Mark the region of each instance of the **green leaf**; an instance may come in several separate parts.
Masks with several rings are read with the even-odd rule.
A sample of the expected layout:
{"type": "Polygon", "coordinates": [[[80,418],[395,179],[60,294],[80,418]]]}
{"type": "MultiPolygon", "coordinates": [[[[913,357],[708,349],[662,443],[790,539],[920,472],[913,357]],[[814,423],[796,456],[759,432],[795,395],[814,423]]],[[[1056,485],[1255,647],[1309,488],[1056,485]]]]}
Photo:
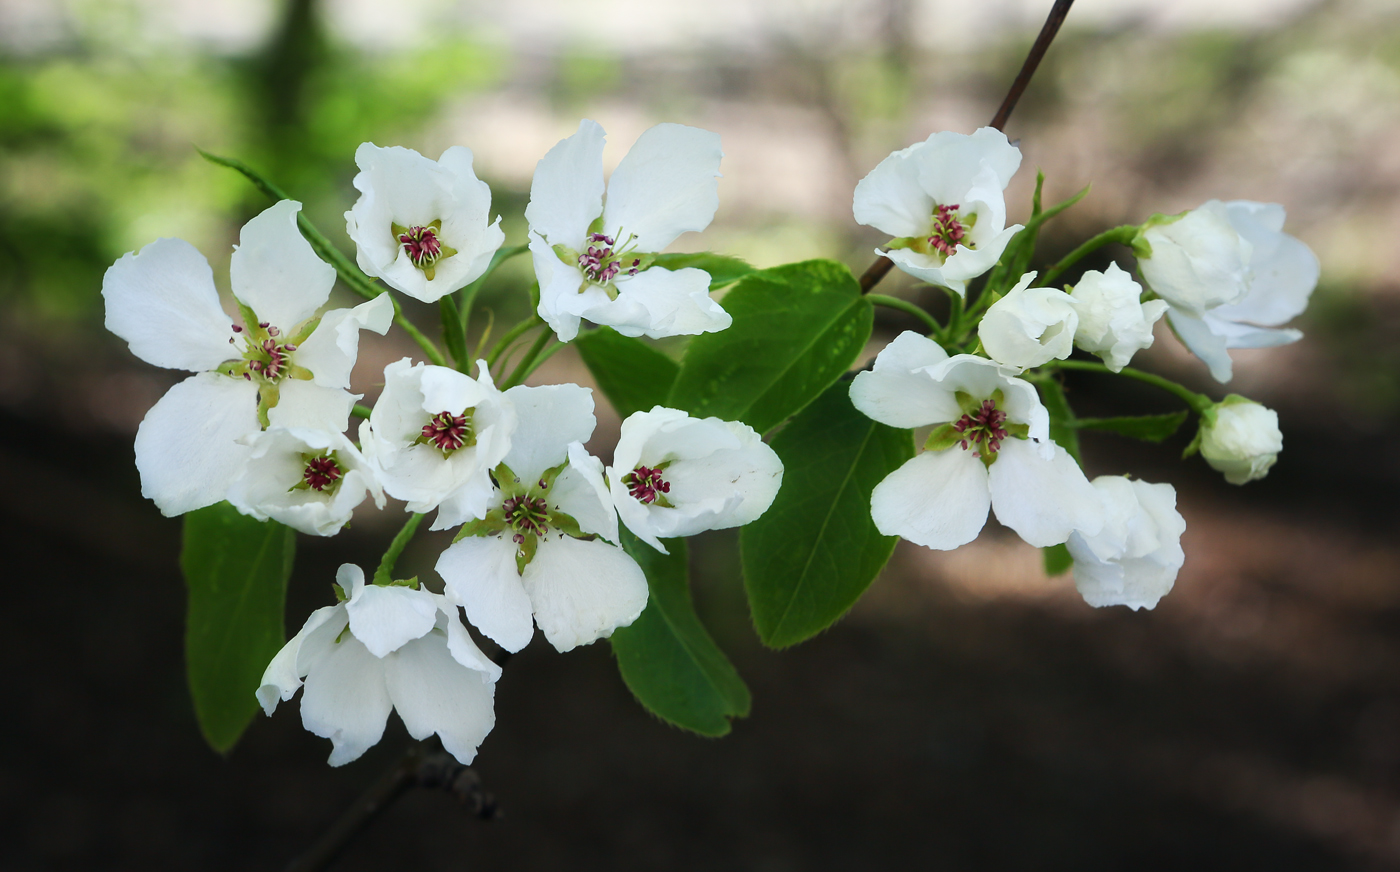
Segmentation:
{"type": "Polygon", "coordinates": [[[1049,435],[1054,442],[1062,447],[1082,466],[1080,447],[1077,430],[1079,423],[1075,417],[1059,381],[1054,376],[1047,376],[1036,381],[1050,420],[1049,435]]]}
{"type": "Polygon", "coordinates": [[[688,349],[666,404],[696,415],[743,421],[763,433],[802,409],[848,369],[870,336],[874,308],[861,294],[858,282],[844,265],[828,260],[813,260],[751,273],[723,298],[723,305],[734,319],[729,329],[696,337],[688,349]]]}
{"type": "Polygon", "coordinates": [[[468,372],[471,363],[468,359],[465,336],[463,332],[462,323],[454,297],[449,294],[440,298],[440,317],[443,335],[443,341],[456,368],[463,372],[468,372]]]}
{"type": "Polygon", "coordinates": [[[647,607],[632,625],[614,631],[611,642],[623,680],[643,707],[670,723],[706,736],[723,736],[731,730],[730,718],[749,715],[751,694],[725,655],[715,644],[695,612],[689,591],[686,541],[682,539],[665,540],[670,556],[662,554],[622,529],[621,543],[646,573],[650,593],[647,607]]]}
{"type": "Polygon", "coordinates": [[[663,353],[639,339],[622,336],[610,327],[601,327],[578,336],[574,344],[605,395],[619,415],[624,419],[633,412],[650,410],[653,406],[665,403],[679,370],[679,365],[663,353]]]}
{"type": "Polygon", "coordinates": [[[857,411],[849,401],[849,382],[843,380],[830,388],[789,423],[771,442],[784,465],[784,482],[772,506],[759,519],[743,528],[740,539],[745,584],[755,625],[764,644],[778,648],[800,643],[827,628],[849,609],[870,584],[891,555],[898,537],[881,536],[870,517],[870,496],[876,484],[914,455],[912,433],[878,424],[857,411]]]}
{"type": "Polygon", "coordinates": [[[284,614],[286,588],[294,557],[295,537],[292,530],[276,522],[257,522],[224,502],[185,515],[181,564],[187,587],[186,662],[189,685],[201,731],[211,746],[222,754],[232,748],[258,709],[255,694],[267,665],[285,643],[284,614]]]}
{"type": "Polygon", "coordinates": [[[1109,431],[1131,438],[1152,442],[1161,442],[1173,436],[1190,415],[1187,409],[1178,412],[1158,415],[1079,419],[1072,425],[1078,428],[1109,431]]]}
{"type": "Polygon", "coordinates": [[[1063,574],[1071,569],[1073,565],[1073,559],[1066,545],[1062,544],[1042,548],[1044,570],[1047,576],[1053,577],[1063,574]]]}
{"type": "Polygon", "coordinates": [[[660,266],[669,270],[677,270],[690,267],[704,270],[711,275],[710,290],[715,290],[734,283],[745,276],[755,272],[755,268],[744,261],[737,258],[705,252],[696,253],[674,253],[657,255],[651,265],[660,266]]]}

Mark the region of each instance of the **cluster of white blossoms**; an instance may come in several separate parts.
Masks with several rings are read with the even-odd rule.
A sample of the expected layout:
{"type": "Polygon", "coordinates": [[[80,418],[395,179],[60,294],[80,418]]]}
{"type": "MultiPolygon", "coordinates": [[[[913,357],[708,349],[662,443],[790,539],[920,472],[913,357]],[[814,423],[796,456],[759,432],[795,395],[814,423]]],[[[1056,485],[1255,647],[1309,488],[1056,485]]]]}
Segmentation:
{"type": "MultiPolygon", "coordinates": [[[[1152,345],[1154,324],[1165,314],[1175,334],[1223,382],[1232,377],[1228,348],[1274,346],[1298,340],[1300,331],[1280,327],[1303,311],[1318,280],[1318,261],[1304,243],[1283,233],[1284,210],[1276,204],[1211,201],[1179,216],[1155,216],[1123,242],[1131,242],[1146,288],[1114,263],[1104,271],[1087,271],[1073,288],[1036,287],[1037,273],[1027,272],[1005,295],[993,296],[977,327],[977,347],[954,355],[931,339],[905,332],[878,355],[871,370],[857,374],[850,391],[855,407],[876,421],[898,428],[934,427],[921,452],[887,477],[873,492],[870,511],[879,530],[934,549],[953,549],[976,538],[990,511],[1028,543],[1041,547],[1066,544],[1074,561],[1076,582],[1087,603],[1151,608],[1170,590],[1184,559],[1179,540],[1185,528],[1171,486],[1105,475],[1090,482],[1074,459],[1049,437],[1049,414],[1032,382],[1048,375],[1030,371],[1068,359],[1075,348],[1097,355],[1111,372],[1122,372],[1136,352],[1152,345]]],[[[999,131],[984,128],[969,136],[944,131],[886,158],[855,188],[855,219],[897,237],[880,250],[898,269],[963,298],[969,281],[993,268],[1020,227],[1005,228],[1004,190],[1020,163],[1020,153],[999,131]]],[[[1264,477],[1282,447],[1276,412],[1233,394],[1201,413],[1201,428],[1192,447],[1235,485],[1264,477]]]]}
{"type": "MultiPolygon", "coordinates": [[[[497,387],[484,360],[475,375],[406,358],[384,367],[381,394],[351,439],[349,421],[360,395],[348,392],[361,329],[385,334],[396,314],[388,291],[356,307],[323,311],[337,276],[297,229],[299,203],[283,200],[246,223],[232,257],[231,284],[238,317],[225,315],[208,262],[186,241],[164,238],[118,260],[103,280],[107,326],[148,363],[196,373],[173,387],[146,415],[135,441],[143,492],[169,517],[227,501],[244,514],[318,536],[336,535],[363,501],[401,500],[407,513],[437,512],[431,528],[459,530],[437,562],[442,592],[343,565],[334,586],[339,603],[316,611],[269,665],[257,696],[268,713],[304,686],[301,708],[305,728],[333,741],[332,766],[354,760],[380,739],[392,708],[417,739],[437,733],[447,750],[467,764],[494,723],[494,686],[502,670],[478,649],[460,615],[507,652],[526,646],[536,625],[559,652],[596,641],[635,621],[648,603],[648,581],[620,542],[620,523],[649,546],[665,552],[664,539],[748,524],[770,507],[782,481],[783,464],[750,426],[659,406],[627,417],[610,468],[584,449],[595,428],[593,392],[575,384],[497,387]]],[[[527,215],[540,293],[538,316],[568,341],[584,318],[627,334],[657,337],[723,330],[731,319],[709,296],[710,275],[699,269],[669,270],[653,265],[655,255],[682,233],[707,227],[717,206],[718,135],[667,123],[645,132],[611,177],[604,204],[601,127],[589,121],[540,160],[527,215]]],[[[469,149],[451,147],[436,162],[405,148],[380,148],[366,142],[357,152],[359,200],[345,217],[363,272],[418,300],[433,302],[483,276],[505,236],[490,216],[491,190],[475,176],[469,149]]]]}

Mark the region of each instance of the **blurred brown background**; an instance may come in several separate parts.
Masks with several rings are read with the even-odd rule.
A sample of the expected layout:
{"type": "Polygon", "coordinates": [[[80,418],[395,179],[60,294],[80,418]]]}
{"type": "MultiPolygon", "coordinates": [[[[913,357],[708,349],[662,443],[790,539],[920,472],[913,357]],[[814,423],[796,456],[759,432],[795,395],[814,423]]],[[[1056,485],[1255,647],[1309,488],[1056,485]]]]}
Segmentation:
{"type": "MultiPolygon", "coordinates": [[[[1086,438],[1090,474],[1121,471],[1175,484],[1189,525],[1178,586],[1154,613],[1088,609],[1067,578],[1044,578],[1037,553],[992,524],[977,543],[948,555],[904,545],[864,600],[829,633],[787,653],[763,650],[746,621],[734,535],[708,535],[694,551],[697,604],[754,692],[754,713],[723,740],[702,740],[657,723],[629,698],[604,643],[561,657],[538,640],[511,663],[498,689],[498,722],[476,765],[507,817],[483,825],[440,794],[410,794],[356,843],[337,869],[378,869],[1358,869],[1400,869],[1400,439],[1400,9],[1386,0],[1081,0],[1007,129],[1026,157],[1008,195],[1012,217],[1024,217],[1037,166],[1053,202],[1092,182],[1093,192],[1042,236],[1039,266],[1101,229],[1220,197],[1279,201],[1324,266],[1300,344],[1238,356],[1234,389],[1280,409],[1286,452],[1266,481],[1234,489],[1197,460],[1177,460],[1189,433],[1161,446],[1086,438]]],[[[863,269],[880,237],[850,220],[851,188],[882,156],[942,128],[969,132],[990,118],[1049,5],[1045,0],[710,0],[706,2],[409,0],[0,0],[0,539],[7,566],[0,653],[9,665],[0,811],[13,824],[0,857],[6,869],[277,869],[310,842],[397,755],[405,737],[396,720],[376,750],[339,771],[324,766],[329,744],[302,731],[294,704],[256,722],[227,760],[202,745],[182,677],[178,526],[140,498],[130,442],[143,413],[179,375],[145,366],[101,328],[100,277],[113,259],[160,236],[183,236],[207,254],[223,286],[236,229],[266,204],[240,177],[201,161],[191,146],[241,157],[305,200],[311,219],[341,245],[356,144],[366,140],[438,153],[453,143],[471,146],[514,244],[535,160],[586,115],[610,131],[610,164],[651,123],[673,120],[721,132],[726,153],[716,224],[678,244],[740,255],[761,266],[826,255],[863,269]]],[[[374,563],[397,519],[365,512],[336,540],[301,540],[287,618],[291,628],[327,599],[337,563],[374,563]]],[[[1170,401],[1099,376],[1069,382],[1081,414],[1165,411],[1170,401]]],[[[517,259],[482,299],[500,323],[524,315],[528,263],[517,259]]],[[[1224,395],[1166,334],[1139,364],[1224,395]]],[[[356,380],[372,396],[381,366],[415,349],[394,336],[365,343],[356,380]]],[[[563,352],[534,381],[589,380],[574,355],[563,352]]],[[[445,539],[427,537],[406,555],[426,575],[445,539]]],[[[618,419],[603,409],[593,450],[608,458],[618,419]]],[[[912,325],[882,309],[876,344],[912,325]]],[[[896,273],[881,290],[936,301],[896,273]]]]}

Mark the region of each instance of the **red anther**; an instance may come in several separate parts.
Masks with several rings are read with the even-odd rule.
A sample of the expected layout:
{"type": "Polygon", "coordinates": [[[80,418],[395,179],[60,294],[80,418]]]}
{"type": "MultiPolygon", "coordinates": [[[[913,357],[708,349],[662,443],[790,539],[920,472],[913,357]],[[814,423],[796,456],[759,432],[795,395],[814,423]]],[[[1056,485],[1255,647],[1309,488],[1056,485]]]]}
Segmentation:
{"type": "Polygon", "coordinates": [[[628,486],[629,495],[641,502],[649,504],[653,503],[658,499],[659,495],[669,493],[671,484],[663,479],[661,469],[639,466],[623,477],[622,482],[628,486]]]}
{"type": "Polygon", "coordinates": [[[954,253],[957,245],[962,242],[966,234],[966,229],[956,214],[959,204],[938,205],[933,219],[928,244],[946,257],[954,253]]]}
{"type": "Polygon", "coordinates": [[[329,455],[312,458],[308,463],[303,473],[303,481],[311,488],[319,492],[325,491],[327,487],[342,477],[343,473],[335,459],[329,455]]]}
{"type": "Polygon", "coordinates": [[[445,452],[454,451],[463,447],[472,434],[465,415],[454,415],[446,410],[434,416],[421,430],[422,438],[435,445],[445,452]]]}

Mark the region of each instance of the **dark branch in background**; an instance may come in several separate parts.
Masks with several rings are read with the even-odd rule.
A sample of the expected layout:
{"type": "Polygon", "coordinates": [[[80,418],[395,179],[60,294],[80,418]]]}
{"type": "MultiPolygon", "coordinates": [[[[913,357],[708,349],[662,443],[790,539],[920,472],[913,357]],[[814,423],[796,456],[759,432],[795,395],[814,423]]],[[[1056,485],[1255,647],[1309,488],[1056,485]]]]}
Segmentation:
{"type": "MultiPolygon", "coordinates": [[[[1031,48],[1021,69],[988,126],[1002,131],[1011,113],[1027,87],[1045,54],[1061,27],[1074,0],[1055,0],[1047,19],[1031,48]]],[[[878,284],[893,266],[893,261],[881,256],[860,276],[861,293],[867,293],[878,284]]]]}

